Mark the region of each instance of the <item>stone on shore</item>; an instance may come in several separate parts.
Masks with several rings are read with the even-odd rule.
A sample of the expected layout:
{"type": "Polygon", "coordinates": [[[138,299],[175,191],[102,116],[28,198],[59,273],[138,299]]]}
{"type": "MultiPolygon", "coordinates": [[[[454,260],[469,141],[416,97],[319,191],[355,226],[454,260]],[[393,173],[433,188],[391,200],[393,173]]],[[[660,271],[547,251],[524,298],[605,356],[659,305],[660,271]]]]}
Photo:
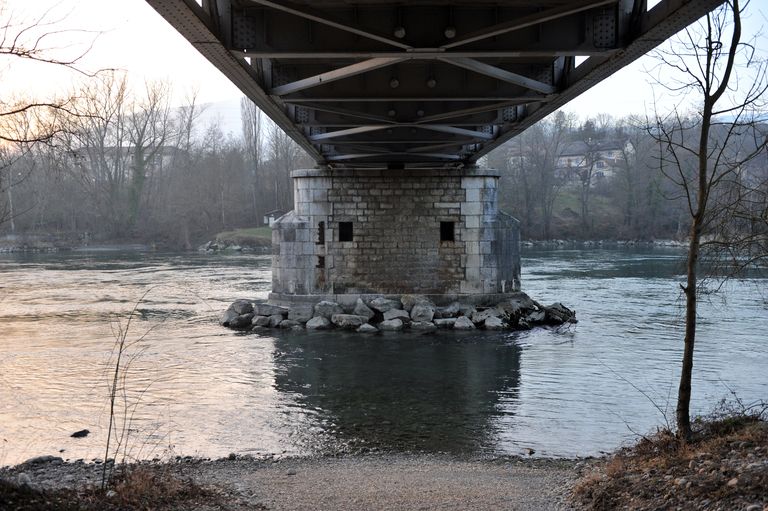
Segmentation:
{"type": "Polygon", "coordinates": [[[461,316],[454,321],[453,330],[471,330],[475,329],[475,326],[471,319],[465,316],[461,316]]]}
{"type": "Polygon", "coordinates": [[[545,310],[535,310],[529,313],[528,313],[526,317],[524,318],[526,322],[530,324],[543,323],[545,319],[546,315],[545,310]]]}
{"type": "Polygon", "coordinates": [[[491,316],[484,320],[484,328],[487,330],[501,330],[505,328],[503,320],[499,317],[495,316],[491,316]]]}
{"type": "Polygon", "coordinates": [[[429,299],[422,295],[406,294],[401,296],[400,300],[402,304],[404,310],[410,313],[415,305],[423,303],[428,304],[435,306],[429,299]]]}
{"type": "Polygon", "coordinates": [[[344,312],[341,306],[335,302],[327,301],[323,300],[314,305],[314,316],[321,316],[326,318],[330,320],[334,314],[343,314],[344,312]]]}
{"type": "Polygon", "coordinates": [[[557,325],[563,324],[567,322],[572,323],[576,323],[575,312],[569,309],[559,302],[544,308],[545,316],[545,321],[550,324],[557,325]]]}
{"type": "Polygon", "coordinates": [[[293,320],[303,324],[310,320],[314,315],[314,304],[296,304],[290,308],[288,315],[288,320],[293,320]]]}
{"type": "Polygon", "coordinates": [[[379,329],[383,331],[397,331],[402,330],[404,326],[403,322],[400,319],[396,318],[395,319],[385,320],[379,324],[379,329]]]}
{"type": "Polygon", "coordinates": [[[254,315],[253,313],[248,313],[239,315],[229,321],[229,327],[235,329],[245,329],[251,326],[254,315]]]}
{"type": "Polygon", "coordinates": [[[283,315],[281,314],[275,314],[269,316],[269,325],[271,328],[275,328],[279,326],[281,322],[285,319],[283,315]]]}
{"type": "Polygon", "coordinates": [[[471,305],[454,302],[445,307],[440,307],[435,310],[435,318],[455,318],[461,315],[470,316],[474,313],[475,307],[471,305]]]}
{"type": "Polygon", "coordinates": [[[270,323],[270,318],[267,316],[255,316],[252,320],[252,325],[255,326],[264,327],[268,327],[270,323]]]}
{"type": "Polygon", "coordinates": [[[385,312],[383,316],[386,321],[394,319],[400,319],[401,321],[408,322],[410,321],[410,315],[405,310],[399,309],[392,309],[386,312],[385,312]]]}
{"type": "Polygon", "coordinates": [[[266,316],[281,315],[286,315],[291,311],[286,307],[264,303],[257,303],[254,307],[254,311],[256,315],[266,316]]]}
{"type": "Polygon", "coordinates": [[[326,317],[322,316],[315,316],[308,321],[305,326],[307,330],[324,330],[332,328],[333,325],[331,323],[326,317]]]}
{"type": "Polygon", "coordinates": [[[430,322],[434,319],[435,308],[432,304],[424,302],[414,304],[410,312],[410,317],[412,321],[417,322],[430,322]]]}
{"type": "Polygon", "coordinates": [[[448,329],[453,328],[457,318],[439,318],[434,320],[434,323],[437,328],[448,329]]]}
{"type": "Polygon", "coordinates": [[[383,313],[393,309],[401,309],[401,304],[399,300],[395,300],[389,299],[382,297],[376,297],[369,302],[369,306],[376,311],[383,313]]]}
{"type": "Polygon", "coordinates": [[[222,313],[219,319],[219,324],[225,327],[230,327],[230,322],[240,315],[230,308],[222,313]]]}
{"type": "Polygon", "coordinates": [[[471,315],[471,319],[474,324],[479,325],[483,324],[487,319],[495,317],[496,318],[500,317],[503,313],[499,309],[495,308],[488,308],[480,311],[476,311],[471,315]]]}
{"type": "Polygon", "coordinates": [[[247,314],[254,312],[254,308],[252,303],[250,300],[242,299],[238,299],[230,305],[230,309],[239,315],[247,314]]]}
{"type": "Polygon", "coordinates": [[[352,329],[357,329],[368,321],[368,317],[351,314],[334,314],[331,319],[332,323],[341,328],[352,329]]]}
{"type": "Polygon", "coordinates": [[[354,315],[365,316],[369,320],[375,316],[375,312],[365,305],[366,304],[359,297],[356,302],[355,306],[352,312],[354,315]]]}
{"type": "Polygon", "coordinates": [[[433,322],[429,321],[414,321],[410,323],[410,328],[414,330],[423,331],[428,332],[437,330],[437,326],[433,322]]]}
{"type": "Polygon", "coordinates": [[[465,302],[455,301],[446,306],[438,307],[424,295],[408,294],[397,297],[377,295],[369,299],[355,295],[337,295],[337,301],[323,300],[314,305],[300,301],[290,308],[257,301],[236,300],[218,319],[222,325],[238,330],[261,332],[269,328],[280,328],[288,330],[323,330],[337,327],[362,332],[411,330],[425,332],[439,329],[471,330],[477,328],[488,330],[528,330],[537,326],[557,326],[569,323],[576,323],[575,312],[558,302],[545,307],[531,299],[527,294],[521,292],[503,295],[498,302],[490,302],[492,295],[478,298],[474,297],[465,302]],[[253,312],[238,313],[249,309],[253,312]],[[483,303],[477,307],[471,303],[483,303]]]}

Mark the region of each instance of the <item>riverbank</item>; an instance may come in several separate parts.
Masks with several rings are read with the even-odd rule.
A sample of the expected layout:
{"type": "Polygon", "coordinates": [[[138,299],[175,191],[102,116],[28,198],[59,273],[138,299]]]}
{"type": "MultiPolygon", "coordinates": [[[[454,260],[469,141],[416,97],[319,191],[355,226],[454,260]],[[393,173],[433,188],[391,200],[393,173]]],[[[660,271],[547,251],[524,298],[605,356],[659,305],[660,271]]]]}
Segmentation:
{"type": "Polygon", "coordinates": [[[143,476],[130,478],[133,503],[125,506],[129,487],[117,485],[109,492],[87,490],[88,485],[98,485],[101,474],[100,465],[60,463],[26,464],[0,471],[0,477],[6,481],[28,480],[35,492],[26,494],[13,510],[46,509],[53,511],[68,509],[117,509],[208,510],[212,509],[235,510],[255,509],[284,510],[430,510],[461,509],[486,510],[511,509],[564,510],[573,508],[568,503],[568,490],[576,476],[576,460],[523,459],[514,457],[483,459],[464,459],[435,455],[369,455],[367,456],[278,459],[232,458],[210,461],[187,458],[166,464],[147,464],[131,467],[143,476]],[[138,491],[146,492],[156,500],[142,505],[138,491]],[[159,498],[156,493],[158,485],[165,495],[176,495],[173,499],[159,498]]]}
{"type": "Polygon", "coordinates": [[[165,463],[149,462],[119,467],[111,484],[103,491],[100,487],[103,465],[94,463],[65,463],[53,456],[35,458],[17,466],[0,469],[0,508],[4,510],[142,510],[188,511],[266,509],[273,510],[434,510],[457,509],[490,510],[614,510],[697,509],[763,511],[768,508],[768,423],[756,416],[740,415],[700,423],[695,441],[684,445],[668,432],[661,432],[602,459],[560,459],[505,457],[466,458],[432,454],[381,454],[292,458],[236,456],[215,460],[180,457],[165,463]]]}

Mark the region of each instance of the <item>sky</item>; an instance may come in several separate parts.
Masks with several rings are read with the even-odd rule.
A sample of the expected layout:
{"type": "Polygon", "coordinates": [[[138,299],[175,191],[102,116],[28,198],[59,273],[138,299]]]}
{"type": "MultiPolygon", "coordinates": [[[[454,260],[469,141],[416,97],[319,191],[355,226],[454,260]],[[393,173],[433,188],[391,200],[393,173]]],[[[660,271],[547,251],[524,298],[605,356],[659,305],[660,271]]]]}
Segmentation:
{"type": "MultiPolygon", "coordinates": [[[[174,102],[179,105],[190,92],[197,91],[199,103],[220,102],[234,106],[242,94],[143,0],[0,0],[0,5],[5,4],[4,19],[10,14],[12,19],[19,22],[39,17],[50,8],[44,19],[57,22],[56,28],[66,27],[88,31],[67,32],[50,41],[51,47],[60,47],[61,55],[76,55],[94,43],[80,63],[81,68],[91,71],[104,68],[114,68],[126,70],[134,86],[141,86],[144,81],[166,80],[171,83],[176,95],[174,102]]],[[[605,112],[615,117],[653,112],[654,102],[671,105],[677,99],[663,96],[657,91],[654,97],[649,72],[657,62],[650,57],[643,57],[591,89],[565,107],[583,118],[605,112]]],[[[65,92],[79,75],[70,71],[25,63],[14,62],[12,66],[0,59],[1,93],[5,95],[12,92],[44,96],[48,94],[65,92]]],[[[753,34],[768,24],[764,13],[756,11],[745,22],[746,33],[753,34]]],[[[767,42],[762,47],[768,46],[768,41],[764,36],[759,40],[767,42]]]]}

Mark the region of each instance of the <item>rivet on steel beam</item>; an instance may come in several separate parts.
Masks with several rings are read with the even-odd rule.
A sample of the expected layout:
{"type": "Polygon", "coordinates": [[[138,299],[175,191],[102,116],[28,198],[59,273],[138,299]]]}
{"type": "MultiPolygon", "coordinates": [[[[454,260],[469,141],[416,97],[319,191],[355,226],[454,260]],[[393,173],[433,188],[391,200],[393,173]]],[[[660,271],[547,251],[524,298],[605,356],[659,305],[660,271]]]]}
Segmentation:
{"type": "Polygon", "coordinates": [[[390,81],[389,83],[390,87],[394,89],[398,87],[399,87],[400,83],[398,79],[395,77],[393,77],[390,81]]]}
{"type": "Polygon", "coordinates": [[[445,28],[444,33],[445,37],[449,39],[453,39],[456,35],[456,31],[455,27],[451,26],[449,26],[445,28]]]}
{"type": "Polygon", "coordinates": [[[436,80],[433,78],[429,78],[426,83],[426,86],[429,88],[435,88],[437,84],[436,80]]]}
{"type": "Polygon", "coordinates": [[[401,39],[405,37],[406,33],[405,27],[399,26],[395,28],[393,33],[396,38],[401,39]]]}
{"type": "Polygon", "coordinates": [[[423,117],[425,113],[424,110],[419,109],[416,113],[418,117],[423,117]]]}
{"type": "Polygon", "coordinates": [[[388,112],[388,116],[391,117],[395,117],[397,114],[396,110],[392,109],[391,108],[388,112]]]}

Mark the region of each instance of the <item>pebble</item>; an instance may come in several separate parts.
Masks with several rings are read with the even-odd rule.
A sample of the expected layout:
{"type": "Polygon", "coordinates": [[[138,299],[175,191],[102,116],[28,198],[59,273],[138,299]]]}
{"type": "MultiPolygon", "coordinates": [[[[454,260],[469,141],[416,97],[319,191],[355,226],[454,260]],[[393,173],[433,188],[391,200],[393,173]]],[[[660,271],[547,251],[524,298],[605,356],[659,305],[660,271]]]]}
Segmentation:
{"type": "Polygon", "coordinates": [[[293,476],[297,474],[296,470],[292,469],[288,469],[290,470],[287,470],[286,474],[290,476],[293,476]]]}
{"type": "Polygon", "coordinates": [[[762,511],[763,507],[759,504],[752,504],[747,507],[745,511],[762,511]]]}
{"type": "Polygon", "coordinates": [[[735,477],[734,477],[727,482],[727,486],[730,487],[734,487],[738,485],[739,481],[739,479],[735,477]]]}

